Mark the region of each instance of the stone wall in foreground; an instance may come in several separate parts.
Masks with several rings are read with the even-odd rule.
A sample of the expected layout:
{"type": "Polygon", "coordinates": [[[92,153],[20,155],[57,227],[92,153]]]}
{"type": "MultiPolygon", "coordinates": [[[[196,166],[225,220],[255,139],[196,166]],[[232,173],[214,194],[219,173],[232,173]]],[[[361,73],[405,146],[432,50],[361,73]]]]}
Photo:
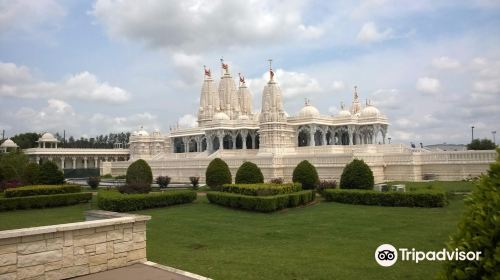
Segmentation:
{"type": "Polygon", "coordinates": [[[63,279],[125,266],[135,263],[146,261],[146,221],[150,219],[150,216],[126,215],[111,212],[97,211],[103,219],[74,223],[47,226],[12,230],[0,231],[0,280],[11,279],[63,279]]]}

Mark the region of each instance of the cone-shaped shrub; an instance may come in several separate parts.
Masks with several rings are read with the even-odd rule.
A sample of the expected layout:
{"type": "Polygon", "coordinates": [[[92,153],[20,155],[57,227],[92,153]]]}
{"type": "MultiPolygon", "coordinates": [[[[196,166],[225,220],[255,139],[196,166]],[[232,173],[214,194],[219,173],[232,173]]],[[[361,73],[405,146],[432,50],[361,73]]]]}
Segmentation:
{"type": "Polygon", "coordinates": [[[153,177],[151,169],[147,162],[141,159],[131,164],[128,168],[126,174],[126,187],[121,189],[123,192],[130,193],[147,193],[151,190],[151,186],[153,179],[153,177]]]}
{"type": "Polygon", "coordinates": [[[38,184],[40,175],[40,166],[36,163],[30,162],[25,168],[23,172],[23,179],[22,177],[23,183],[24,183],[28,185],[34,185],[38,184]]]}
{"type": "Polygon", "coordinates": [[[41,184],[50,185],[63,184],[64,182],[64,176],[63,174],[55,163],[51,161],[48,161],[43,163],[40,167],[40,171],[39,182],[41,184]]]}
{"type": "Polygon", "coordinates": [[[314,189],[319,181],[318,173],[317,172],[315,167],[310,163],[306,160],[304,160],[297,165],[293,172],[292,181],[297,183],[301,183],[303,189],[314,189]]]}
{"type": "Polygon", "coordinates": [[[251,162],[244,162],[238,169],[235,178],[235,183],[244,184],[249,184],[262,183],[264,182],[264,178],[262,173],[259,167],[255,164],[251,162]]]}
{"type": "Polygon", "coordinates": [[[371,170],[367,164],[362,160],[354,159],[353,161],[346,165],[341,176],[340,184],[340,188],[347,189],[373,189],[374,183],[374,179],[373,174],[371,170]]]}
{"type": "Polygon", "coordinates": [[[225,184],[232,184],[232,176],[228,166],[221,158],[216,158],[210,162],[207,168],[206,173],[206,184],[212,189],[216,190],[220,187],[225,184]]]}
{"type": "Polygon", "coordinates": [[[500,225],[499,213],[500,205],[500,149],[497,149],[498,156],[496,162],[490,165],[490,169],[487,176],[483,176],[470,195],[465,199],[465,212],[459,223],[457,232],[452,236],[448,245],[448,251],[455,251],[456,248],[461,251],[470,252],[481,252],[479,260],[454,260],[448,261],[445,265],[444,275],[440,275],[444,279],[498,279],[500,263],[500,225]]]}

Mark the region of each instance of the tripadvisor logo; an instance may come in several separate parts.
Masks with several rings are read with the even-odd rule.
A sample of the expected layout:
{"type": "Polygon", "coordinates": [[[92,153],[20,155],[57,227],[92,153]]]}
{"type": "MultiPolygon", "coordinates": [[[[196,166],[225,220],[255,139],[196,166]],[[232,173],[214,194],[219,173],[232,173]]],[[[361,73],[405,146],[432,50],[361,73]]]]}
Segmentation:
{"type": "Polygon", "coordinates": [[[438,251],[419,251],[414,248],[411,249],[403,248],[396,249],[392,244],[381,244],[375,251],[375,259],[378,264],[382,266],[387,267],[394,265],[398,259],[398,252],[401,261],[412,261],[416,263],[424,260],[431,261],[443,261],[447,260],[466,261],[478,261],[482,252],[478,251],[475,252],[471,251],[467,252],[456,249],[453,251],[448,251],[445,249],[438,251]]]}

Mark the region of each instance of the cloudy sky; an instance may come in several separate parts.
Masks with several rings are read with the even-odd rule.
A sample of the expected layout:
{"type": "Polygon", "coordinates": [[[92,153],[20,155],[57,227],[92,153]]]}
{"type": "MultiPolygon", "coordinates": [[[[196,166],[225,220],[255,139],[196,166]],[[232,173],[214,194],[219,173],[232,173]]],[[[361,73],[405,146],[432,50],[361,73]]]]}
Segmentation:
{"type": "Polygon", "coordinates": [[[369,100],[390,118],[389,134],[395,143],[465,143],[470,141],[470,126],[475,125],[475,137],[491,138],[491,131],[500,131],[500,0],[436,0],[406,1],[399,0],[331,1],[199,0],[195,1],[133,0],[64,1],[48,0],[0,0],[0,129],[5,129],[7,136],[28,131],[65,133],[78,137],[105,133],[136,130],[141,125],[150,130],[158,128],[166,133],[172,125],[190,126],[194,125],[203,74],[203,64],[211,68],[216,77],[220,74],[219,58],[223,57],[230,64],[233,74],[241,73],[245,75],[252,91],[255,109],[260,109],[262,87],[266,81],[267,59],[272,58],[277,78],[284,93],[286,110],[292,116],[302,107],[305,96],[324,114],[336,114],[342,102],[351,103],[353,86],[358,85],[360,98],[369,100]]]}

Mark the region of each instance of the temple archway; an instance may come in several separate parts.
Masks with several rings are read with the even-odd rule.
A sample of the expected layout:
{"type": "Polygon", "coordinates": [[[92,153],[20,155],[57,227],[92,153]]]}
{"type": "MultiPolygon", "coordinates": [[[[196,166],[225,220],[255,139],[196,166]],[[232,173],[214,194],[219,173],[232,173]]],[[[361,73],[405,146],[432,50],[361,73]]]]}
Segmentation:
{"type": "Polygon", "coordinates": [[[189,141],[188,150],[189,148],[189,152],[197,152],[197,143],[195,139],[192,139],[189,141]]]}
{"type": "Polygon", "coordinates": [[[252,149],[252,138],[250,134],[248,134],[246,138],[246,145],[247,149],[252,149]]]}
{"type": "Polygon", "coordinates": [[[255,140],[256,144],[255,142],[255,149],[259,149],[260,141],[260,137],[257,133],[255,140]]]}
{"type": "Polygon", "coordinates": [[[201,150],[202,152],[206,150],[207,148],[207,139],[205,138],[203,138],[201,144],[201,150]]]}
{"type": "Polygon", "coordinates": [[[174,153],[183,153],[185,152],[185,148],[184,141],[183,142],[182,138],[175,138],[174,141],[174,153]]]}
{"type": "Polygon", "coordinates": [[[314,135],[315,146],[319,146],[323,145],[323,141],[322,137],[323,135],[322,131],[318,130],[317,129],[314,135]]]}
{"type": "Polygon", "coordinates": [[[335,140],[333,136],[333,132],[332,134],[331,130],[328,130],[327,134],[326,132],[326,145],[333,145],[335,144],[335,140]]]}
{"type": "Polygon", "coordinates": [[[219,149],[220,147],[220,142],[218,137],[214,137],[212,143],[212,150],[214,151],[219,149]]]}
{"type": "Polygon", "coordinates": [[[300,130],[298,134],[298,147],[309,146],[310,137],[306,130],[300,130]]]}
{"type": "Polygon", "coordinates": [[[242,137],[240,133],[239,132],[236,138],[236,149],[242,149],[243,147],[243,142],[242,137]]]}
{"type": "Polygon", "coordinates": [[[228,134],[224,136],[223,141],[223,148],[226,149],[232,149],[233,147],[233,143],[232,136],[228,134]]]}

